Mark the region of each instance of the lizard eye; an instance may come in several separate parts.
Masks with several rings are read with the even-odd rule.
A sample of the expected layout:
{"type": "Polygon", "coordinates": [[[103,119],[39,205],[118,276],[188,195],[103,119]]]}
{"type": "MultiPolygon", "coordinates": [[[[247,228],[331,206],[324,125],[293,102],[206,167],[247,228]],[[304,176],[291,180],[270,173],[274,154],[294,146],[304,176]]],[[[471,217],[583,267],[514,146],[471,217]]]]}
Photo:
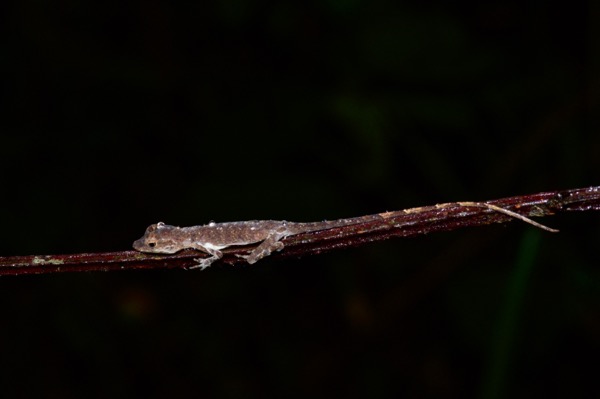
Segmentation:
{"type": "Polygon", "coordinates": [[[150,248],[154,248],[156,245],[156,243],[154,242],[149,242],[148,245],[150,248]]]}

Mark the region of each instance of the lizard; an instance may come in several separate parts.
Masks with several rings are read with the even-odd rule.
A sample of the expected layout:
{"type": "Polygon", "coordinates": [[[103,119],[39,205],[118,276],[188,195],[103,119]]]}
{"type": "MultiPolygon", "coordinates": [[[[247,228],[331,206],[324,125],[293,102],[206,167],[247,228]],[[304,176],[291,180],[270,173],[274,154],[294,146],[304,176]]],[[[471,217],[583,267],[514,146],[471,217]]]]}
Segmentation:
{"type": "MultiPolygon", "coordinates": [[[[286,237],[300,234],[325,230],[390,218],[400,213],[418,213],[429,207],[418,207],[395,212],[388,212],[358,217],[328,221],[302,223],[272,220],[252,220],[248,221],[219,223],[211,222],[205,225],[186,227],[171,226],[161,222],[149,226],[144,235],[133,243],[133,248],[138,251],[146,253],[172,254],[188,248],[199,250],[212,256],[194,259],[198,264],[189,269],[199,268],[203,270],[211,265],[215,261],[223,257],[222,249],[234,246],[240,246],[261,243],[248,254],[243,257],[249,264],[253,264],[275,251],[279,251],[284,248],[284,243],[280,241],[286,237]]],[[[459,202],[435,205],[438,207],[451,206],[472,207],[483,207],[521,220],[542,229],[552,232],[559,232],[536,222],[516,212],[483,202],[459,202]]]]}

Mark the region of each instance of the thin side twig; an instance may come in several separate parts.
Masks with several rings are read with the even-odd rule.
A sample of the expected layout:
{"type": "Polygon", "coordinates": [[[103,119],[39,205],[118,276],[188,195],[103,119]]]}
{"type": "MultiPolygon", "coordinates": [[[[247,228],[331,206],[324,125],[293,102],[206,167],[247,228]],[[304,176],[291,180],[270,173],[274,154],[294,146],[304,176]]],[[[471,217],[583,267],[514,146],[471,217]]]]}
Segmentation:
{"type": "MultiPolygon", "coordinates": [[[[515,214],[526,218],[546,216],[562,212],[600,210],[600,186],[548,192],[498,199],[485,202],[486,206],[481,206],[482,202],[457,202],[409,209],[397,212],[388,212],[381,214],[384,218],[372,218],[368,222],[291,236],[282,240],[285,246],[283,250],[272,254],[267,259],[283,259],[289,257],[297,257],[364,245],[369,243],[397,237],[408,237],[440,231],[450,231],[460,228],[507,222],[517,220],[515,214]]],[[[206,255],[193,250],[185,250],[173,255],[161,255],[145,254],[135,251],[128,251],[105,253],[87,253],[67,255],[56,255],[0,257],[0,275],[19,275],[64,272],[99,271],[178,268],[186,269],[198,264],[193,259],[206,255]]],[[[224,256],[221,262],[232,265],[246,263],[239,255],[246,255],[256,244],[250,246],[234,247],[223,250],[224,256]]]]}

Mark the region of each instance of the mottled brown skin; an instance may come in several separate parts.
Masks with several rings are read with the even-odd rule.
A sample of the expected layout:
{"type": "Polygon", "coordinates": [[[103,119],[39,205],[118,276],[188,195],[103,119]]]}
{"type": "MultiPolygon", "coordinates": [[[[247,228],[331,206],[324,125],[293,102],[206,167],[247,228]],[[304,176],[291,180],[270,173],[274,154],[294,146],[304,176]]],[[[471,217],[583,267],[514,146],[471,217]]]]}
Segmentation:
{"type": "MultiPolygon", "coordinates": [[[[172,254],[187,248],[199,250],[212,255],[210,258],[194,259],[199,263],[198,267],[204,269],[223,256],[220,250],[232,246],[239,246],[260,243],[245,259],[252,264],[276,251],[281,250],[285,245],[280,241],[286,237],[303,233],[325,230],[390,218],[400,213],[417,213],[433,207],[420,207],[393,212],[388,212],[347,219],[308,223],[299,223],[273,220],[218,223],[210,223],[206,225],[180,228],[159,222],[148,227],[144,235],[133,243],[133,248],[141,252],[152,253],[172,254]]],[[[549,228],[513,211],[507,210],[491,204],[474,202],[457,202],[438,205],[434,207],[458,206],[463,207],[483,207],[495,212],[499,212],[524,221],[540,228],[554,232],[558,231],[549,228]]]]}
{"type": "Polygon", "coordinates": [[[161,222],[149,226],[144,235],[133,243],[133,248],[141,252],[171,254],[187,248],[197,249],[213,256],[209,258],[196,259],[202,270],[223,256],[220,250],[232,246],[237,246],[261,243],[245,258],[251,265],[274,251],[280,250],[285,246],[280,240],[288,236],[315,231],[325,230],[337,227],[367,222],[376,218],[381,219],[381,215],[370,215],[362,217],[310,223],[298,223],[283,221],[253,221],[218,223],[211,223],[207,225],[188,227],[179,227],[167,225],[161,222]]]}

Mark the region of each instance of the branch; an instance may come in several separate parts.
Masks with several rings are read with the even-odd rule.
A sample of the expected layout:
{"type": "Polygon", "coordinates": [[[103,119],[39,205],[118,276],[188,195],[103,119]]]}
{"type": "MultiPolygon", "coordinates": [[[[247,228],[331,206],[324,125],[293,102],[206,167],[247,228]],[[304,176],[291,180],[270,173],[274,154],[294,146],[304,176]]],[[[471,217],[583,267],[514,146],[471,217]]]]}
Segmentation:
{"type": "MultiPolygon", "coordinates": [[[[358,246],[395,237],[408,237],[442,231],[449,231],[461,228],[513,221],[518,219],[506,213],[514,212],[526,217],[541,217],[568,211],[581,211],[600,210],[600,186],[586,188],[540,193],[488,201],[489,207],[482,207],[480,203],[451,203],[415,208],[397,212],[388,212],[363,223],[290,236],[282,240],[285,246],[282,251],[271,254],[267,259],[280,259],[309,255],[358,246]],[[501,208],[510,212],[502,213],[493,209],[501,208]]],[[[0,257],[0,275],[19,275],[64,272],[101,271],[144,269],[188,268],[197,264],[193,259],[206,256],[204,253],[192,250],[185,250],[173,255],[161,255],[145,254],[135,251],[60,255],[0,257]]],[[[258,244],[248,246],[227,248],[223,251],[224,256],[221,262],[232,265],[248,263],[238,255],[245,255],[258,244]]]]}

